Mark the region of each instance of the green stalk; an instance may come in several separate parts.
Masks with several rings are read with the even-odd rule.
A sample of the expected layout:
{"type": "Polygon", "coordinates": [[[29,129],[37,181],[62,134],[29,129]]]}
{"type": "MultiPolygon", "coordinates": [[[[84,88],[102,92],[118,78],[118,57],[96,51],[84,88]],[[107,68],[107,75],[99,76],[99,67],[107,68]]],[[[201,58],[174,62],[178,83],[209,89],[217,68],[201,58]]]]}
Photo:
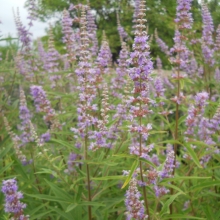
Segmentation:
{"type": "MultiPolygon", "coordinates": [[[[150,220],[150,215],[148,202],[147,197],[146,187],[144,186],[142,186],[143,191],[144,201],[148,217],[148,220],[150,220]]],[[[144,182],[143,172],[142,163],[143,162],[139,161],[140,173],[140,175],[142,183],[144,182]]],[[[142,151],[142,134],[140,134],[139,137],[139,154],[141,157],[142,151]]],[[[141,128],[142,124],[142,116],[140,116],[139,119],[139,125],[141,128]]],[[[142,107],[141,103],[142,104],[140,100],[140,111],[141,109],[142,111],[142,107]]],[[[140,85],[141,87],[141,83],[140,81],[140,85]]],[[[141,88],[140,89],[141,91],[141,88]]]]}
{"type": "MultiPolygon", "coordinates": [[[[86,171],[87,177],[88,193],[88,200],[89,202],[92,201],[91,193],[90,180],[90,172],[88,163],[86,162],[86,171]]],[[[84,141],[85,147],[85,160],[87,161],[88,157],[88,132],[86,129],[85,143],[84,141]]],[[[91,220],[92,220],[92,208],[89,204],[88,209],[88,219],[91,220]]]]}
{"type": "MultiPolygon", "coordinates": [[[[175,125],[174,136],[174,140],[177,141],[178,139],[178,135],[179,119],[179,105],[176,101],[176,105],[175,120],[175,125]]],[[[180,80],[179,82],[180,74],[180,65],[178,65],[177,76],[177,92],[176,97],[177,95],[177,100],[179,99],[180,95],[180,80]]],[[[176,159],[178,147],[177,143],[175,141],[174,148],[174,166],[172,174],[174,177],[175,173],[176,163],[176,159]]],[[[169,208],[170,209],[170,213],[172,216],[173,210],[173,204],[172,202],[169,208]]],[[[170,190],[172,196],[174,193],[174,189],[172,188],[170,190]]],[[[180,61],[180,53],[178,53],[178,58],[180,61]]],[[[174,182],[170,183],[173,185],[174,185],[174,182]]]]}

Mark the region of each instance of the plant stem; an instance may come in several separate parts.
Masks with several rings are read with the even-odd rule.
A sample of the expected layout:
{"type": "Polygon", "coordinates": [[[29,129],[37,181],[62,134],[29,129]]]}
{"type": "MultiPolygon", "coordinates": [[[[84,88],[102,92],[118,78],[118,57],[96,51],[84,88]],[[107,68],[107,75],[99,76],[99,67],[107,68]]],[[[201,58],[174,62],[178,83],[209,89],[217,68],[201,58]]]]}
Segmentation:
{"type": "MultiPolygon", "coordinates": [[[[150,220],[150,214],[148,204],[147,196],[146,187],[144,186],[142,186],[143,190],[143,193],[145,205],[148,217],[148,220],[150,220]]],[[[142,167],[142,163],[141,160],[139,165],[140,167],[140,171],[141,181],[143,182],[144,181],[143,176],[142,167]]]]}
{"type": "MultiPolygon", "coordinates": [[[[85,144],[85,152],[86,168],[87,179],[88,191],[88,201],[91,202],[92,200],[91,194],[90,179],[90,175],[89,166],[87,162],[88,156],[87,152],[88,150],[88,133],[86,129],[85,144]]],[[[92,220],[92,209],[90,205],[88,207],[88,219],[91,220],[92,220]]]]}
{"type": "MultiPolygon", "coordinates": [[[[143,184],[142,189],[143,187],[143,193],[145,205],[148,217],[149,220],[150,220],[150,215],[148,203],[147,196],[146,188],[143,184]]],[[[139,161],[140,172],[141,182],[144,183],[143,172],[142,163],[143,162],[139,161]]],[[[140,134],[139,137],[139,154],[141,157],[142,151],[142,134],[140,134]]],[[[139,119],[139,124],[141,128],[142,125],[142,116],[140,116],[139,119]]],[[[140,111],[142,108],[141,102],[140,101],[140,111]]]]}
{"type": "MultiPolygon", "coordinates": [[[[178,102],[180,95],[180,65],[178,65],[177,74],[177,96],[176,94],[177,98],[176,105],[175,120],[175,124],[174,139],[176,142],[178,139],[178,134],[179,118],[179,106],[178,102]]],[[[174,166],[172,174],[174,177],[175,173],[176,163],[176,159],[178,147],[177,143],[175,143],[174,146],[174,166]]],[[[173,210],[173,203],[171,203],[169,209],[170,209],[170,213],[172,216],[173,210]]],[[[170,190],[172,196],[174,193],[174,189],[172,188],[170,190]]],[[[178,58],[180,61],[180,53],[178,53],[178,58]]],[[[170,183],[173,185],[174,185],[174,182],[170,183]]]]}

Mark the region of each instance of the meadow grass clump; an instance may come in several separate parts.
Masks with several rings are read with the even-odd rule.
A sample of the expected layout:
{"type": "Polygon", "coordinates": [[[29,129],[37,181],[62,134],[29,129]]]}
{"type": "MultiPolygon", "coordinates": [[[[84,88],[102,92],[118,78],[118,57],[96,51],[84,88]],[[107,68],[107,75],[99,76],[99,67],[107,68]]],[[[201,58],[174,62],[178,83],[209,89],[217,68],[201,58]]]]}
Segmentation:
{"type": "Polygon", "coordinates": [[[134,219],[138,220],[195,219],[220,219],[219,207],[220,175],[219,169],[220,155],[220,106],[219,87],[220,73],[219,68],[220,26],[215,30],[211,15],[206,4],[202,2],[201,13],[202,17],[201,36],[193,35],[195,27],[191,8],[192,0],[177,0],[176,17],[172,19],[176,26],[172,47],[169,48],[160,36],[160,30],[155,30],[155,36],[149,37],[146,18],[147,8],[145,0],[135,0],[132,33],[127,33],[121,23],[119,10],[117,14],[117,24],[121,47],[118,60],[114,62],[108,41],[109,37],[103,29],[102,40],[99,47],[97,36],[97,26],[92,9],[89,5],[77,4],[64,9],[61,25],[63,47],[61,51],[56,50],[52,25],[50,28],[47,47],[39,38],[33,43],[31,36],[31,28],[37,16],[35,1],[30,1],[28,27],[24,26],[17,12],[15,19],[20,45],[11,57],[1,55],[0,66],[0,164],[1,195],[0,193],[0,219],[24,220],[29,219],[68,220],[72,219],[105,220],[134,219]],[[164,71],[160,55],[154,61],[151,56],[151,44],[155,43],[170,63],[172,70],[168,72],[164,71]],[[132,48],[128,46],[134,33],[132,48]]]}

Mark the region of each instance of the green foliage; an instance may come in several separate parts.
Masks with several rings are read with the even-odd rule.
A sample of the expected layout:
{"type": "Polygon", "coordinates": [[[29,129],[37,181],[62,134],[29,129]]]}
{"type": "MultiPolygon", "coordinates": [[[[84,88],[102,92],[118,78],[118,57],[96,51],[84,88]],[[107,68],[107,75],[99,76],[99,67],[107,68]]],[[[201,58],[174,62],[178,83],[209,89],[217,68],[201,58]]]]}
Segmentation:
{"type": "MultiPolygon", "coordinates": [[[[199,92],[206,90],[210,92],[204,112],[204,116],[209,122],[213,117],[220,106],[211,99],[216,96],[219,102],[219,83],[214,78],[214,67],[204,66],[205,73],[209,74],[210,80],[206,80],[195,75],[190,78],[172,79],[170,71],[159,77],[167,77],[175,87],[166,86],[164,97],[156,97],[154,90],[149,90],[149,97],[156,102],[151,106],[152,112],[141,120],[142,125],[152,124],[153,129],[148,133],[150,137],[141,144],[148,146],[154,142],[154,148],[147,153],[151,156],[158,155],[158,162],[135,155],[131,155],[129,147],[133,144],[131,126],[133,122],[130,117],[122,120],[123,116],[129,115],[131,106],[127,107],[130,99],[138,99],[133,92],[133,83],[125,76],[125,84],[118,89],[113,88],[115,78],[117,74],[114,67],[101,69],[100,78],[90,79],[95,81],[95,88],[97,95],[92,104],[98,106],[96,110],[90,109],[85,113],[90,116],[95,116],[96,120],[103,120],[103,102],[107,95],[109,107],[107,111],[108,121],[105,125],[107,131],[114,129],[114,138],[109,138],[108,143],[112,144],[112,148],[105,148],[95,144],[95,149],[90,149],[89,145],[92,139],[89,135],[95,131],[100,131],[96,122],[87,127],[86,135],[75,135],[72,128],[79,128],[78,119],[82,116],[79,111],[79,104],[87,107],[83,100],[79,100],[86,87],[78,89],[86,80],[86,74],[83,81],[77,81],[75,74],[77,63],[64,70],[63,63],[58,63],[60,69],[55,72],[42,71],[43,64],[36,50],[31,51],[24,59],[31,67],[38,64],[34,71],[28,73],[30,78],[20,74],[12,53],[6,58],[6,51],[12,48],[15,52],[21,49],[10,37],[2,40],[8,42],[2,47],[3,59],[0,63],[0,168],[0,182],[6,179],[14,178],[18,180],[19,190],[25,194],[22,201],[28,205],[24,212],[29,215],[31,220],[38,219],[63,220],[76,219],[119,220],[125,218],[126,209],[124,204],[125,196],[132,178],[137,177],[142,171],[146,186],[140,188],[145,188],[149,207],[149,212],[152,220],[179,219],[219,219],[220,215],[219,207],[220,177],[219,165],[220,156],[216,153],[219,147],[219,131],[209,135],[217,143],[209,144],[200,138],[199,132],[201,128],[195,126],[194,136],[189,138],[186,134],[186,124],[188,108],[195,103],[195,95],[199,92]],[[22,122],[19,116],[20,105],[19,90],[21,86],[26,96],[27,106],[32,115],[31,121],[35,130],[31,132],[32,141],[17,146],[12,137],[23,134],[18,125],[22,122]],[[45,112],[36,111],[33,99],[30,94],[30,85],[41,85],[45,91],[51,107],[56,114],[55,122],[51,120],[45,123],[45,112]],[[176,164],[175,171],[168,177],[162,179],[159,175],[166,163],[167,155],[167,149],[171,146],[176,146],[176,164]],[[155,184],[149,181],[154,177],[150,176],[151,171],[157,171],[157,181],[158,187],[164,187],[169,191],[159,196],[155,195],[155,184]],[[181,104],[177,105],[172,99],[179,88],[184,94],[184,98],[181,104]],[[39,143],[40,136],[50,130],[51,138],[42,147],[39,143]],[[18,158],[18,148],[31,162],[24,166],[18,158]],[[55,86],[51,86],[51,76],[60,76],[55,86]],[[118,104],[123,105],[124,114],[116,115],[118,104]],[[74,161],[69,161],[69,155],[75,153],[76,157],[74,161]],[[51,126],[58,123],[62,129],[52,129],[51,126]],[[101,89],[103,85],[107,85],[108,95],[101,89]],[[169,111],[179,114],[177,127],[175,115],[169,111]],[[201,160],[211,155],[208,163],[201,160]],[[117,97],[113,92],[119,92],[121,96],[117,97]],[[128,175],[122,175],[123,171],[127,171],[128,175]],[[179,136],[175,138],[175,130],[179,136]],[[82,147],[76,147],[79,142],[82,147]],[[8,119],[8,126],[4,119],[8,119]],[[108,73],[103,74],[104,70],[108,73]]],[[[101,40],[101,32],[105,30],[113,53],[117,54],[120,49],[120,43],[116,25],[116,10],[119,12],[122,26],[132,37],[132,27],[131,23],[133,10],[132,2],[124,0],[118,1],[91,0],[90,6],[97,11],[98,36],[101,40]]],[[[175,16],[176,0],[148,1],[147,16],[149,27],[149,34],[154,34],[155,27],[166,43],[171,47],[175,26],[173,20],[175,16]]],[[[59,14],[71,1],[58,1],[40,0],[40,15],[42,19],[59,14]]],[[[58,21],[53,29],[56,49],[62,54],[66,54],[65,44],[61,42],[61,26],[58,21]]],[[[201,36],[201,18],[197,1],[193,1],[194,30],[196,35],[201,36]]],[[[2,219],[8,219],[12,217],[4,212],[4,196],[0,192],[0,215],[2,219]]],[[[191,51],[195,52],[195,58],[202,64],[201,49],[189,46],[191,51]]],[[[159,53],[158,48],[153,40],[151,47],[151,53],[154,59],[159,53]]],[[[171,67],[167,57],[163,56],[163,62],[167,69],[171,67]]],[[[47,45],[48,35],[42,38],[44,45],[47,45]]],[[[159,74],[156,70],[152,76],[153,82],[159,74]]],[[[214,4],[218,11],[218,6],[211,0],[210,7],[214,4]]],[[[156,89],[153,83],[148,87],[156,89]]],[[[141,201],[145,193],[141,192],[141,201]]],[[[189,41],[192,36],[189,32],[189,41]]],[[[75,4],[80,2],[72,1],[75,4]]],[[[96,66],[97,62],[91,65],[96,66]]]]}

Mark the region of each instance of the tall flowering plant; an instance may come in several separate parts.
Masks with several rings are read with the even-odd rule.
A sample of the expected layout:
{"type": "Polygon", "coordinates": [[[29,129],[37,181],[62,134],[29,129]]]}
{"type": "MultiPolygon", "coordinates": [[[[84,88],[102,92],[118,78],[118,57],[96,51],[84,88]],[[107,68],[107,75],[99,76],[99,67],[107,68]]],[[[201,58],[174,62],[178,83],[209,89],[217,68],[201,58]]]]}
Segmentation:
{"type": "MultiPolygon", "coordinates": [[[[145,125],[144,118],[152,112],[149,110],[149,106],[152,101],[149,97],[149,92],[148,90],[151,79],[151,74],[153,67],[153,63],[150,58],[149,45],[147,44],[148,36],[147,37],[145,22],[146,24],[145,13],[146,9],[144,0],[140,1],[137,19],[133,49],[130,55],[130,59],[128,59],[128,63],[133,66],[129,70],[129,75],[134,83],[134,91],[133,89],[134,97],[130,100],[133,105],[131,108],[131,114],[134,118],[134,122],[129,128],[130,132],[135,134],[132,141],[133,144],[130,147],[130,153],[137,155],[141,158],[149,159],[148,153],[152,150],[152,145],[148,146],[146,144],[147,139],[148,141],[149,132],[152,128],[151,124],[145,125]]],[[[143,189],[143,192],[145,207],[147,211],[147,215],[150,216],[149,208],[144,180],[143,169],[143,165],[141,160],[139,165],[140,171],[140,176],[141,180],[140,183],[143,189]]]]}

